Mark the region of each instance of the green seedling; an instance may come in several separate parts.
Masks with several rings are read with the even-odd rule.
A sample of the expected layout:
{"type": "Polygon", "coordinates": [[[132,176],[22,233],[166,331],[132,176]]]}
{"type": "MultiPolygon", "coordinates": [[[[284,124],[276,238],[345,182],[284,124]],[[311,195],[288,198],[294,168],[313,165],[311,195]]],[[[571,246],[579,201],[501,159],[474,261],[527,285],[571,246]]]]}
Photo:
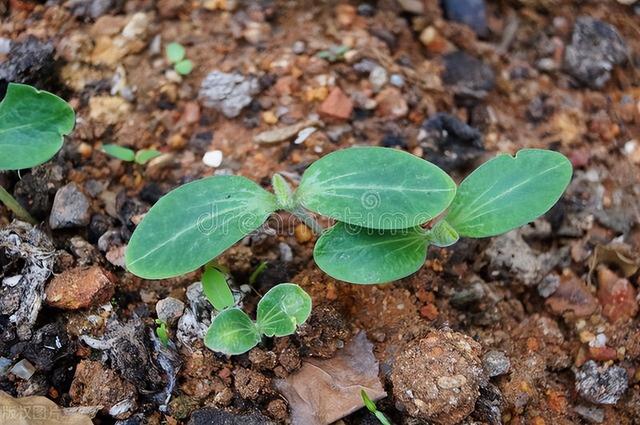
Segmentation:
{"type": "Polygon", "coordinates": [[[107,144],[102,146],[102,151],[110,156],[126,162],[134,162],[138,164],[143,165],[149,161],[161,155],[161,152],[154,149],[143,149],[136,151],[128,148],[113,144],[107,144]]]}
{"type": "MultiPolygon", "coordinates": [[[[51,159],[62,147],[64,136],[72,131],[75,121],[75,113],[67,102],[55,95],[45,91],[40,91],[29,85],[10,83],[7,89],[6,95],[0,104],[0,171],[17,170],[34,167],[51,159]]],[[[16,217],[32,223],[37,223],[29,214],[4,188],[0,187],[0,200],[14,213],[16,217]]]]}
{"type": "Polygon", "coordinates": [[[333,45],[329,49],[320,51],[315,55],[319,58],[324,59],[330,62],[335,62],[344,60],[346,53],[350,50],[348,46],[342,45],[333,45]]]}
{"type": "Polygon", "coordinates": [[[502,154],[480,166],[461,183],[458,189],[452,179],[435,165],[402,151],[377,147],[347,148],[328,155],[315,162],[304,173],[297,190],[293,191],[282,176],[276,174],[272,180],[273,194],[241,176],[215,176],[196,181],[173,190],[152,207],[133,234],[126,253],[126,263],[129,271],[144,278],[155,279],[177,276],[197,269],[258,228],[276,211],[285,210],[297,216],[321,235],[314,248],[314,259],[320,268],[334,278],[353,283],[368,284],[383,283],[405,277],[417,271],[425,262],[428,245],[450,246],[461,237],[488,237],[503,233],[532,221],[550,209],[558,200],[570,181],[573,169],[565,156],[553,151],[526,149],[513,156],[502,154]],[[338,222],[329,229],[324,231],[308,211],[330,217],[338,222]]]}
{"type": "Polygon", "coordinates": [[[186,50],[181,44],[174,42],[167,44],[165,50],[166,56],[168,61],[173,65],[176,72],[181,75],[188,75],[193,69],[193,63],[189,59],[185,59],[186,54],[186,50]]]}
{"type": "Polygon", "coordinates": [[[232,292],[228,285],[226,275],[217,269],[212,267],[207,267],[201,278],[204,294],[208,300],[216,310],[221,311],[235,304],[235,300],[232,292]]]}
{"type": "Polygon", "coordinates": [[[253,286],[256,282],[259,276],[265,271],[268,266],[268,264],[266,261],[262,261],[251,274],[249,278],[249,285],[253,286]]]}
{"type": "Polygon", "coordinates": [[[293,334],[298,326],[304,323],[310,315],[311,309],[311,299],[308,294],[297,285],[290,283],[282,283],[269,290],[259,302],[257,309],[257,319],[254,323],[244,311],[236,307],[226,308],[215,317],[208,330],[204,341],[206,346],[212,350],[229,355],[243,354],[254,347],[261,341],[262,335],[279,337],[293,334]]]}
{"type": "Polygon", "coordinates": [[[156,328],[156,334],[158,338],[165,347],[169,345],[169,334],[167,328],[167,324],[165,321],[158,319],[154,320],[158,326],[156,328]]]}
{"type": "Polygon", "coordinates": [[[382,412],[378,411],[376,404],[370,399],[365,390],[361,390],[361,397],[365,406],[378,420],[382,425],[391,425],[391,423],[388,419],[382,412]]]}

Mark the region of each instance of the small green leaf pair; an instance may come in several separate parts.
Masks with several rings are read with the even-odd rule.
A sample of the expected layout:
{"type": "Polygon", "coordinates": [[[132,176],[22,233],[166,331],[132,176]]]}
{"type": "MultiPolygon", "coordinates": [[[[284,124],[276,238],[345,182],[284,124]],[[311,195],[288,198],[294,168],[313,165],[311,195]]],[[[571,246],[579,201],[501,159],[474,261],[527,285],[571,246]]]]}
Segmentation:
{"type": "Polygon", "coordinates": [[[115,158],[128,162],[134,162],[138,164],[143,165],[149,161],[161,155],[161,152],[154,149],[143,149],[136,151],[128,148],[113,144],[107,144],[102,146],[102,151],[115,158]]]}
{"type": "Polygon", "coordinates": [[[305,322],[311,313],[311,300],[308,294],[297,285],[290,283],[284,283],[277,285],[267,292],[257,305],[257,322],[252,321],[246,313],[234,306],[234,298],[227,284],[225,275],[214,268],[208,268],[202,277],[203,291],[216,310],[221,312],[214,318],[205,338],[205,345],[212,350],[229,355],[241,354],[251,349],[259,343],[263,335],[271,337],[287,336],[294,333],[297,327],[305,322]]]}
{"type": "Polygon", "coordinates": [[[391,425],[391,423],[388,419],[383,413],[378,410],[376,405],[369,397],[365,390],[361,390],[361,397],[365,406],[378,420],[382,425],[391,425]]]}
{"type": "Polygon", "coordinates": [[[193,64],[191,60],[185,59],[186,51],[184,47],[180,44],[176,42],[172,42],[167,45],[165,51],[167,59],[170,63],[174,65],[174,69],[178,74],[183,75],[188,75],[193,69],[193,64]]]}

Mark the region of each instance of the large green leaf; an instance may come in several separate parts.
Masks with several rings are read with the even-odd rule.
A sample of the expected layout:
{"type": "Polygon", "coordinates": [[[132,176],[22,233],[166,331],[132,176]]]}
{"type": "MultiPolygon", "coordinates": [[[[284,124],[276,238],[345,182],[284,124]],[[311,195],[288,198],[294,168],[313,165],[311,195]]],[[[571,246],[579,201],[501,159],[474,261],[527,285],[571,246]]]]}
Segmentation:
{"type": "Polygon", "coordinates": [[[235,355],[242,354],[248,351],[260,342],[261,338],[261,334],[253,321],[241,310],[237,308],[232,308],[223,311],[216,316],[208,330],[204,340],[205,344],[209,349],[229,355],[235,355]]]}
{"type": "Polygon", "coordinates": [[[351,283],[364,284],[372,284],[385,283],[405,277],[417,271],[425,262],[427,250],[427,244],[424,231],[418,227],[409,229],[393,230],[381,230],[361,228],[356,226],[351,226],[338,222],[335,226],[323,233],[317,242],[314,251],[314,259],[318,266],[327,274],[337,279],[351,283]]]}
{"type": "Polygon", "coordinates": [[[560,153],[546,150],[525,149],[518,152],[515,157],[502,154],[490,160],[475,170],[461,183],[446,219],[449,224],[462,236],[479,238],[497,235],[508,231],[532,221],[549,210],[559,199],[570,181],[572,174],[572,167],[570,161],[560,153]]]}
{"type": "Polygon", "coordinates": [[[220,271],[210,266],[203,274],[201,278],[204,293],[207,299],[216,310],[221,311],[235,304],[235,299],[227,282],[226,275],[220,271]]]}
{"type": "Polygon", "coordinates": [[[399,229],[417,226],[435,217],[449,205],[455,195],[456,185],[447,174],[436,166],[413,155],[399,150],[379,147],[359,147],[341,150],[330,154],[313,163],[305,172],[296,194],[296,199],[307,209],[349,224],[378,229],[399,229]]]}
{"type": "Polygon", "coordinates": [[[281,283],[269,290],[260,301],[257,308],[257,326],[266,336],[285,336],[294,333],[297,326],[305,322],[311,313],[312,302],[310,296],[301,288],[297,285],[292,283],[281,283]]]}
{"type": "Polygon", "coordinates": [[[268,217],[276,208],[275,197],[250,180],[240,176],[214,176],[189,183],[170,192],[159,200],[148,212],[133,234],[126,251],[126,264],[129,271],[143,278],[154,279],[173,277],[195,270],[220,254],[242,238],[262,225],[268,217]]]}
{"type": "Polygon", "coordinates": [[[34,167],[52,158],[62,148],[63,136],[70,133],[74,127],[75,119],[74,111],[64,100],[46,91],[40,91],[28,85],[10,83],[5,97],[0,104],[0,170],[15,170],[34,167]]]}

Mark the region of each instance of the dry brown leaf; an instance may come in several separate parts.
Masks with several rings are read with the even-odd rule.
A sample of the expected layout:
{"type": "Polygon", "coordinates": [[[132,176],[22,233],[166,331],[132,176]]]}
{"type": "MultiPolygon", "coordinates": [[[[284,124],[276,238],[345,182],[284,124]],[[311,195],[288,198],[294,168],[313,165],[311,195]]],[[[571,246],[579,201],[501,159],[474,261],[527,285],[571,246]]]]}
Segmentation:
{"type": "Polygon", "coordinates": [[[625,278],[627,278],[635,274],[640,266],[640,259],[637,254],[635,254],[630,246],[620,243],[613,243],[606,245],[597,245],[590,260],[590,276],[599,264],[604,264],[616,267],[620,270],[625,278]]]}
{"type": "Polygon", "coordinates": [[[336,421],[358,410],[364,406],[359,392],[364,389],[372,400],[378,400],[387,396],[378,377],[378,363],[373,354],[373,345],[368,341],[364,332],[360,332],[333,358],[326,360],[309,359],[303,362],[302,368],[296,373],[291,375],[285,379],[276,381],[276,387],[287,399],[291,408],[291,419],[293,425],[326,425],[336,421]]]}
{"type": "Polygon", "coordinates": [[[52,401],[42,396],[35,396],[19,398],[14,398],[0,390],[0,424],[25,425],[93,425],[90,416],[70,412],[66,409],[61,408],[52,401]]]}

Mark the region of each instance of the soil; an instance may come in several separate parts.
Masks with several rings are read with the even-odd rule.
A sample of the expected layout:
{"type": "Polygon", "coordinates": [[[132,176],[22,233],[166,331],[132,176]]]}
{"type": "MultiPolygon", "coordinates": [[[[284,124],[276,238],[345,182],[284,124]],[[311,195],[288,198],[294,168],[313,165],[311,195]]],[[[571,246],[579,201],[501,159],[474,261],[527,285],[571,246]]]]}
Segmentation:
{"type": "MultiPolygon", "coordinates": [[[[0,390],[13,397],[45,396],[61,407],[87,407],[96,424],[240,424],[291,423],[294,406],[275,386],[314,362],[336,360],[363,330],[372,347],[385,396],[376,404],[394,423],[637,424],[640,417],[640,318],[638,314],[640,272],[640,3],[631,1],[498,0],[494,1],[379,0],[370,2],[242,0],[12,1],[0,5],[0,86],[12,81],[32,84],[66,98],[77,112],[76,127],[55,159],[28,172],[0,174],[0,181],[42,224],[36,229],[12,222],[11,214],[0,206],[0,390]],[[259,296],[279,282],[296,282],[311,294],[314,305],[311,319],[290,337],[267,339],[247,354],[228,358],[207,350],[200,341],[212,308],[202,301],[198,272],[174,279],[147,282],[124,271],[123,253],[129,237],[149,207],[171,188],[205,176],[231,173],[246,176],[269,189],[271,175],[279,171],[295,182],[310,163],[332,151],[356,145],[377,145],[402,149],[440,165],[459,182],[471,169],[500,152],[514,153],[523,148],[554,149],[569,157],[575,169],[572,183],[559,203],[545,216],[517,231],[487,240],[463,240],[449,248],[431,248],[424,267],[410,277],[384,285],[353,286],[326,276],[312,262],[315,234],[283,213],[218,258],[229,269],[245,311],[253,315],[259,296]],[[155,148],[164,153],[144,167],[110,158],[99,150],[109,142],[136,149],[155,148]],[[171,296],[184,304],[169,327],[171,343],[166,348],[154,334],[157,302],[171,296]],[[195,70],[180,77],[163,56],[164,45],[175,40],[184,45],[195,70]],[[264,261],[268,266],[247,291],[250,274],[264,261]],[[460,22],[459,6],[469,7],[469,26],[460,22]],[[212,150],[223,156],[219,164],[202,160],[212,150]]],[[[365,409],[341,418],[344,424],[375,424],[365,409]]]]}

